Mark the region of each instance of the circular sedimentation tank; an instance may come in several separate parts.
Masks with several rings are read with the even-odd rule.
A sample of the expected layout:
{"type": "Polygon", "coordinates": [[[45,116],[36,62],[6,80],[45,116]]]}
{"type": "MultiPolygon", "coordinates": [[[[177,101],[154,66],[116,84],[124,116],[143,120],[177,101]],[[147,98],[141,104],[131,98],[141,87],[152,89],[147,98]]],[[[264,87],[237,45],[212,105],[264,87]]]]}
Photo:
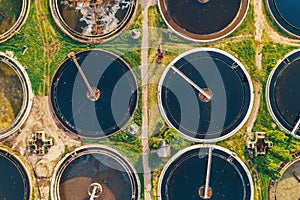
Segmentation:
{"type": "Polygon", "coordinates": [[[123,129],[131,119],[137,106],[138,98],[138,86],[133,72],[127,63],[119,57],[109,52],[97,49],[98,50],[89,50],[76,53],[70,53],[68,58],[61,64],[55,73],[52,82],[49,95],[51,106],[54,116],[61,125],[72,133],[81,138],[90,138],[94,139],[107,137],[123,129]]]}
{"type": "Polygon", "coordinates": [[[254,190],[251,175],[245,164],[233,153],[222,147],[214,145],[195,145],[182,150],[172,157],[163,169],[159,179],[158,190],[159,200],[173,200],[192,199],[199,200],[203,199],[218,200],[253,200],[254,190]]]}
{"type": "Polygon", "coordinates": [[[32,107],[33,95],[30,81],[24,68],[20,63],[13,58],[7,54],[0,52],[0,80],[1,84],[0,93],[0,139],[7,137],[17,131],[23,124],[27,118],[32,107]]]}
{"type": "Polygon", "coordinates": [[[26,168],[22,162],[16,157],[10,153],[6,150],[2,149],[0,149],[0,188],[1,188],[0,193],[0,199],[16,199],[29,200],[31,196],[31,185],[29,173],[27,172],[26,168]]]}
{"type": "Polygon", "coordinates": [[[0,43],[5,41],[14,35],[21,27],[25,21],[27,17],[29,11],[30,5],[30,0],[1,0],[0,3],[0,43]]]}
{"type": "Polygon", "coordinates": [[[171,29],[178,34],[183,37],[190,40],[200,42],[209,42],[217,40],[225,37],[230,34],[241,24],[247,13],[249,5],[250,0],[231,0],[227,1],[217,0],[191,0],[187,1],[177,0],[158,0],[160,12],[164,20],[171,29]]]}
{"type": "Polygon", "coordinates": [[[102,199],[113,200],[137,200],[140,196],[140,182],[136,171],[126,158],[113,149],[102,146],[97,145],[93,146],[85,146],[78,149],[64,158],[57,166],[54,173],[51,184],[51,199],[55,200],[64,199],[62,200],[81,199],[90,199],[93,194],[95,195],[93,199],[98,200],[102,199]]]}
{"type": "Polygon", "coordinates": [[[137,0],[93,0],[89,1],[75,0],[50,0],[50,9],[55,22],[62,31],[64,33],[73,39],[80,42],[89,43],[97,43],[114,38],[114,37],[122,32],[127,26],[134,17],[135,12],[137,8],[137,0]]]}
{"type": "Polygon", "coordinates": [[[210,48],[199,48],[188,51],[182,54],[172,61],[162,75],[158,88],[158,99],[160,112],[168,125],[176,129],[188,140],[199,142],[216,142],[228,138],[241,128],[249,116],[253,103],[253,89],[250,77],[241,63],[231,55],[223,51],[210,48]]]}
{"type": "Polygon", "coordinates": [[[282,174],[281,178],[277,181],[276,188],[276,200],[285,200],[287,196],[291,200],[299,200],[300,196],[299,190],[300,184],[299,179],[300,181],[300,159],[297,159],[287,164],[281,172],[282,174]]]}
{"type": "Polygon", "coordinates": [[[300,37],[300,18],[299,13],[300,1],[296,0],[282,1],[284,0],[266,0],[268,10],[272,17],[279,26],[281,29],[290,34],[297,37],[300,37]]]}
{"type": "Polygon", "coordinates": [[[276,122],[285,132],[290,134],[299,139],[300,139],[300,127],[297,128],[298,122],[300,119],[300,111],[299,107],[300,97],[300,87],[299,83],[300,69],[300,50],[297,50],[290,53],[280,60],[275,67],[271,73],[267,83],[267,89],[266,93],[269,110],[273,118],[276,122]]]}

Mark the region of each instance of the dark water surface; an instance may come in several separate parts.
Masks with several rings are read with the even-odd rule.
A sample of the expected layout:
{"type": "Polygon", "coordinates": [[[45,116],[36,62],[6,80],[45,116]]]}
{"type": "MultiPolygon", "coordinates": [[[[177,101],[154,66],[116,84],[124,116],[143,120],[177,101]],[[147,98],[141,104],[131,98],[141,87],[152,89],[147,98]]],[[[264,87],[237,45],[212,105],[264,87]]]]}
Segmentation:
{"type": "Polygon", "coordinates": [[[110,53],[98,50],[93,50],[77,53],[77,60],[85,74],[91,86],[98,88],[101,92],[101,96],[96,102],[90,101],[87,97],[88,90],[83,80],[74,63],[71,59],[67,59],[60,67],[54,76],[51,88],[51,99],[53,108],[56,115],[60,121],[66,128],[82,137],[98,138],[110,135],[118,131],[127,124],[134,112],[137,105],[138,94],[137,93],[137,85],[135,77],[133,73],[125,62],[110,53]]]}
{"type": "Polygon", "coordinates": [[[21,165],[14,157],[7,153],[1,150],[0,151],[0,199],[3,200],[5,199],[10,200],[29,200],[30,190],[29,181],[26,173],[24,169],[21,165]]]}
{"type": "MultiPolygon", "coordinates": [[[[203,149],[194,149],[183,154],[173,162],[167,170],[163,178],[161,192],[162,200],[201,200],[198,193],[199,188],[205,184],[208,157],[205,153],[209,152],[207,148],[203,149]]],[[[251,194],[250,182],[246,173],[241,164],[228,154],[220,150],[214,149],[213,152],[211,169],[210,180],[210,186],[212,189],[212,196],[211,200],[250,200],[251,194]]]]}
{"type": "Polygon", "coordinates": [[[228,26],[234,20],[237,15],[241,5],[242,0],[210,0],[206,3],[201,3],[197,0],[188,0],[184,1],[180,0],[165,0],[165,4],[167,8],[169,15],[174,22],[183,29],[191,33],[203,35],[215,33],[220,31],[228,26]]]}
{"type": "MultiPolygon", "coordinates": [[[[279,121],[286,129],[291,131],[296,123],[300,116],[300,110],[299,106],[300,98],[300,86],[299,82],[300,70],[300,51],[291,55],[281,63],[279,65],[271,79],[270,94],[269,94],[271,106],[274,113],[276,117],[279,121]]],[[[298,131],[298,136],[300,133],[300,131],[298,131]]]]}
{"type": "Polygon", "coordinates": [[[284,29],[293,34],[300,36],[300,17],[299,13],[300,5],[300,1],[298,0],[268,0],[268,3],[271,11],[276,20],[284,29]]]}
{"type": "Polygon", "coordinates": [[[190,137],[198,139],[214,139],[228,134],[236,128],[244,119],[249,109],[251,96],[250,93],[250,84],[242,69],[230,58],[220,53],[211,51],[205,52],[200,51],[185,56],[177,61],[174,66],[182,72],[201,88],[207,88],[212,92],[213,96],[211,102],[203,102],[199,97],[199,92],[180,76],[171,69],[167,73],[163,83],[161,95],[163,110],[171,124],[182,133],[190,137]]]}

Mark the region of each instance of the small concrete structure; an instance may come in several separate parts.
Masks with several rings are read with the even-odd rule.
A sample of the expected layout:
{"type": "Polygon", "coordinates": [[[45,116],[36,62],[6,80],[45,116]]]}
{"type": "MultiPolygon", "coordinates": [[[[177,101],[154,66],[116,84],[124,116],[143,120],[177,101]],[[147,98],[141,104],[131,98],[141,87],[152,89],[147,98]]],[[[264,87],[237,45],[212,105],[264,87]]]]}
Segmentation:
{"type": "Polygon", "coordinates": [[[139,131],[139,126],[138,125],[134,123],[135,124],[131,124],[127,129],[127,133],[130,135],[136,135],[139,131]]]}
{"type": "Polygon", "coordinates": [[[169,144],[168,145],[164,139],[159,139],[160,143],[160,145],[156,153],[157,153],[157,155],[161,158],[166,158],[171,156],[171,148],[169,144]]]}
{"type": "Polygon", "coordinates": [[[53,146],[53,140],[51,139],[46,139],[44,131],[37,131],[36,133],[32,134],[32,138],[28,140],[27,145],[32,149],[35,154],[40,155],[44,155],[51,146],[53,146]]]}
{"type": "Polygon", "coordinates": [[[265,140],[266,133],[264,132],[256,132],[255,135],[255,140],[253,141],[247,141],[247,147],[249,150],[254,152],[254,156],[266,155],[267,148],[269,148],[273,147],[273,143],[270,141],[265,140]]]}
{"type": "Polygon", "coordinates": [[[133,39],[139,39],[141,35],[141,33],[139,29],[134,29],[130,31],[130,34],[133,39]]]}
{"type": "Polygon", "coordinates": [[[161,63],[164,57],[164,54],[163,49],[161,43],[158,47],[156,57],[157,55],[156,61],[159,63],[161,63]]]}

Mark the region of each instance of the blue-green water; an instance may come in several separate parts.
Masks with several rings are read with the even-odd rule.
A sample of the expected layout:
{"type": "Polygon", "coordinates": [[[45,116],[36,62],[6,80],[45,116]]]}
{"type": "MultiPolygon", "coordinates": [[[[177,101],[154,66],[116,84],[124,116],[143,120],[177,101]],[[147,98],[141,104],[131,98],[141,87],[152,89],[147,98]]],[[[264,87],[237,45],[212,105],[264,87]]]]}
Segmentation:
{"type": "Polygon", "coordinates": [[[298,0],[268,0],[267,2],[269,6],[271,12],[278,24],[286,31],[295,35],[300,36],[300,14],[299,16],[300,1],[298,0]]]}
{"type": "Polygon", "coordinates": [[[10,155],[5,152],[1,150],[0,151],[0,199],[3,200],[25,200],[29,199],[29,194],[30,190],[28,178],[23,168],[17,160],[10,155]]]}

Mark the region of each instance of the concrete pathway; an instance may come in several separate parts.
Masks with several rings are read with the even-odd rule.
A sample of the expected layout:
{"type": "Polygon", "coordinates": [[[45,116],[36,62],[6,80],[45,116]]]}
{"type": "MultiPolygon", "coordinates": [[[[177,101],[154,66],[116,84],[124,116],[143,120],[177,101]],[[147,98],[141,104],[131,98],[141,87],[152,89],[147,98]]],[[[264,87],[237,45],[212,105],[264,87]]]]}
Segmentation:
{"type": "MultiPolygon", "coordinates": [[[[260,16],[263,16],[263,12],[262,1],[258,1],[254,0],[254,6],[255,14],[254,12],[255,18],[255,35],[256,47],[255,45],[256,51],[256,57],[255,55],[256,65],[257,69],[260,70],[262,69],[262,56],[261,52],[263,47],[262,40],[262,36],[264,24],[263,18],[260,16]]],[[[255,94],[254,95],[254,102],[251,114],[248,121],[247,127],[247,131],[248,137],[252,138],[252,130],[258,114],[260,104],[260,100],[262,91],[262,87],[260,81],[259,83],[259,79],[254,89],[255,94]]]]}
{"type": "Polygon", "coordinates": [[[143,0],[141,0],[142,10],[142,14],[143,18],[142,23],[142,35],[143,33],[142,40],[141,59],[142,89],[142,118],[143,116],[142,125],[142,141],[143,151],[142,158],[143,162],[144,178],[144,190],[145,200],[151,200],[152,187],[151,184],[151,170],[149,166],[149,155],[148,132],[148,78],[148,40],[149,36],[148,31],[148,9],[150,5],[151,1],[143,0]]]}

